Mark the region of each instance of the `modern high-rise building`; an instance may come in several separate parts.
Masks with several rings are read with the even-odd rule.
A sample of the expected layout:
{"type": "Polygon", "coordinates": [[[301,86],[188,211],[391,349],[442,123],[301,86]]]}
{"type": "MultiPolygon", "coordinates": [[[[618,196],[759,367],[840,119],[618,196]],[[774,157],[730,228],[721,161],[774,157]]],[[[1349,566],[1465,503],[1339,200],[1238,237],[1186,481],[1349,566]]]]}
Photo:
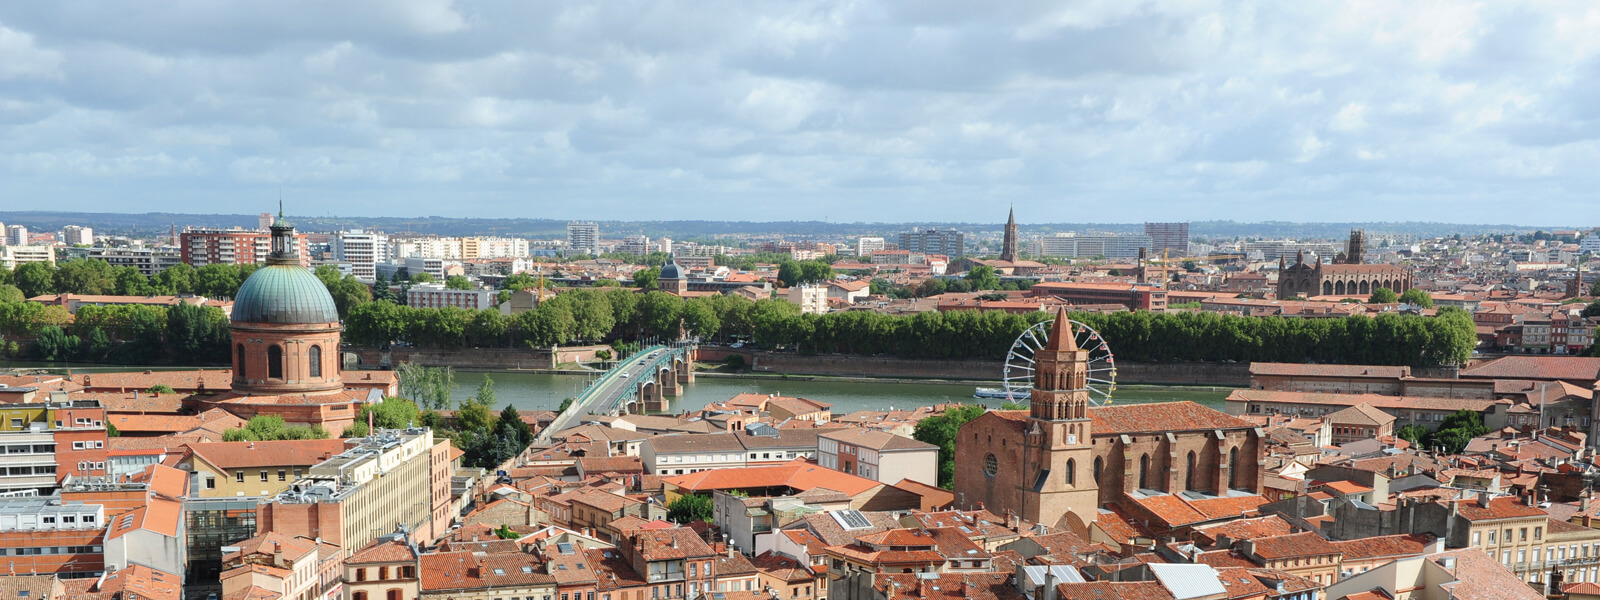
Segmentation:
{"type": "Polygon", "coordinates": [[[11,225],[5,229],[5,245],[12,246],[25,246],[29,245],[28,232],[27,227],[20,225],[11,225]]]}
{"type": "Polygon", "coordinates": [[[594,255],[599,254],[599,245],[600,233],[598,224],[594,222],[581,221],[579,222],[569,222],[567,227],[568,233],[567,252],[568,256],[581,254],[594,255]]]}
{"type": "Polygon", "coordinates": [[[263,212],[258,215],[258,229],[262,231],[267,231],[274,221],[274,217],[272,213],[268,212],[263,212]]]}
{"type": "Polygon", "coordinates": [[[62,233],[63,242],[70,246],[93,246],[93,228],[73,225],[70,225],[63,228],[62,233]]]}
{"type": "Polygon", "coordinates": [[[860,237],[857,239],[856,252],[857,256],[863,257],[872,255],[874,253],[886,249],[886,240],[881,237],[860,237]]]}
{"type": "Polygon", "coordinates": [[[1144,225],[1144,234],[1151,239],[1150,253],[1152,257],[1160,257],[1165,251],[1170,256],[1186,256],[1189,248],[1189,222],[1152,223],[1147,221],[1144,225]]]}
{"type": "Polygon", "coordinates": [[[964,234],[955,230],[941,230],[937,229],[919,230],[914,229],[910,232],[901,233],[899,237],[899,249],[917,253],[946,255],[951,261],[964,256],[964,234]]]}
{"type": "Polygon", "coordinates": [[[379,262],[386,261],[388,256],[388,237],[384,234],[357,229],[338,232],[330,238],[330,248],[335,261],[351,264],[352,273],[358,280],[371,281],[375,279],[376,272],[375,265],[379,262]]]}
{"type": "Polygon", "coordinates": [[[1141,247],[1148,251],[1152,244],[1150,236],[1138,235],[1095,235],[1081,236],[1070,233],[1059,233],[1040,238],[1036,243],[1037,255],[1048,257],[1078,257],[1085,258],[1102,256],[1108,259],[1127,259],[1138,258],[1141,247]]]}

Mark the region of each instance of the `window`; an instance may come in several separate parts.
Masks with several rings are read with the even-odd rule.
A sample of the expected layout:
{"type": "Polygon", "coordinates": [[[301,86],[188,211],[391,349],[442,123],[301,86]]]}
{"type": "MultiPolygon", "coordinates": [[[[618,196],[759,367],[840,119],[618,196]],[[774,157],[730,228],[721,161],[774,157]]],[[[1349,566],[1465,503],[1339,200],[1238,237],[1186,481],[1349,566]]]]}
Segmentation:
{"type": "Polygon", "coordinates": [[[72,444],[73,450],[84,450],[84,442],[80,441],[74,441],[72,444]]]}
{"type": "Polygon", "coordinates": [[[985,475],[991,478],[995,476],[998,470],[998,462],[996,456],[991,453],[986,456],[984,464],[984,471],[985,475]]]}
{"type": "Polygon", "coordinates": [[[1100,485],[1104,466],[1103,458],[1099,457],[1096,457],[1093,462],[1092,469],[1093,469],[1092,476],[1096,485],[1100,485]]]}
{"type": "Polygon", "coordinates": [[[1195,482],[1196,458],[1196,454],[1192,451],[1187,453],[1186,462],[1185,485],[1185,490],[1196,490],[1195,482]]]}
{"type": "Polygon", "coordinates": [[[277,480],[282,482],[287,480],[287,474],[286,470],[281,469],[277,471],[277,480]]]}
{"type": "Polygon", "coordinates": [[[216,478],[207,476],[205,483],[206,489],[216,489],[216,478]]]}
{"type": "Polygon", "coordinates": [[[1528,528],[1524,527],[1519,530],[1519,541],[1528,541],[1528,528]]]}
{"type": "Polygon", "coordinates": [[[284,379],[283,350],[280,346],[274,345],[268,347],[268,366],[269,370],[268,379],[284,379]]]}
{"type": "Polygon", "coordinates": [[[1138,487],[1148,489],[1150,488],[1148,476],[1150,461],[1148,454],[1143,454],[1139,460],[1138,487]]]}
{"type": "Polygon", "coordinates": [[[1472,538],[1471,545],[1476,546],[1481,545],[1481,532],[1472,532],[1472,538]]]}
{"type": "Polygon", "coordinates": [[[235,474],[236,483],[244,483],[244,475],[242,471],[237,471],[235,474]]]}
{"type": "MultiPolygon", "coordinates": [[[[237,355],[235,368],[239,378],[246,379],[246,356],[244,344],[239,344],[237,347],[237,355]]],[[[365,600],[365,594],[361,593],[362,598],[357,600],[365,600]]]]}
{"type": "Polygon", "coordinates": [[[309,350],[309,376],[313,378],[318,378],[322,377],[322,352],[319,345],[312,345],[309,350]]]}
{"type": "Polygon", "coordinates": [[[1075,478],[1076,480],[1076,464],[1074,459],[1069,459],[1065,466],[1065,476],[1066,484],[1074,486],[1076,485],[1075,478]]]}
{"type": "Polygon", "coordinates": [[[259,472],[259,478],[261,482],[265,482],[269,481],[269,475],[267,470],[263,470],[259,472]]]}
{"type": "MultiPolygon", "coordinates": [[[[355,580],[359,582],[366,581],[366,569],[362,568],[355,569],[355,580]]],[[[356,596],[358,600],[365,600],[366,592],[357,592],[356,596]]]]}

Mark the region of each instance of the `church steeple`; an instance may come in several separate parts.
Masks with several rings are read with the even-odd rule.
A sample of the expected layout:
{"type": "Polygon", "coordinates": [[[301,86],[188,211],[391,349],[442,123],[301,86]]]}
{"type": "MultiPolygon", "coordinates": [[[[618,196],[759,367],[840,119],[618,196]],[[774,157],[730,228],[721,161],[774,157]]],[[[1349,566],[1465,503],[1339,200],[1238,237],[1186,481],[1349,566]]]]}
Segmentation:
{"type": "Polygon", "coordinates": [[[1065,307],[1061,307],[1052,325],[1047,343],[1035,355],[1033,388],[1030,400],[1030,411],[1032,418],[1049,421],[1060,421],[1086,418],[1089,397],[1087,388],[1088,366],[1088,352],[1079,347],[1065,307]]]}
{"type": "Polygon", "coordinates": [[[1001,252],[999,257],[1001,261],[1012,262],[1016,262],[1017,258],[1018,230],[1014,217],[1014,206],[1008,214],[1008,220],[1005,226],[1004,235],[1001,252]]]}
{"type": "Polygon", "coordinates": [[[267,264],[300,264],[298,249],[295,240],[295,228],[284,219],[281,197],[279,201],[280,207],[278,218],[270,225],[271,237],[271,252],[268,256],[267,264]]]}

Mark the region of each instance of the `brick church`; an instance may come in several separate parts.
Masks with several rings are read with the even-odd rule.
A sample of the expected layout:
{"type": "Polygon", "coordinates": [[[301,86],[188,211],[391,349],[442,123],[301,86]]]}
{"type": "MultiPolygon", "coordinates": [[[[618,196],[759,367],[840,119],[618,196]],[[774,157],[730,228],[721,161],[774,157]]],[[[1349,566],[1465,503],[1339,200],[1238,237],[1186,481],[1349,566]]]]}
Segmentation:
{"type": "Polygon", "coordinates": [[[1191,402],[1096,407],[1089,404],[1088,352],[1078,347],[1064,310],[1058,314],[1045,347],[1036,354],[1035,375],[1029,411],[990,411],[962,426],[957,439],[954,489],[958,506],[971,509],[981,505],[995,514],[1012,513],[1026,520],[1083,531],[1096,520],[1100,507],[1123,500],[1130,491],[1145,495],[1189,492],[1195,497],[1228,496],[1230,492],[1261,493],[1264,449],[1261,432],[1248,422],[1191,402]]]}
{"type": "Polygon", "coordinates": [[[1277,299],[1319,296],[1336,296],[1363,297],[1380,288],[1387,288],[1399,295],[1413,286],[1413,277],[1409,270],[1399,266],[1387,264],[1364,264],[1365,254],[1364,231],[1358,229],[1351,232],[1346,251],[1338,254],[1331,264],[1324,264],[1320,258],[1310,265],[1306,264],[1303,251],[1297,254],[1295,264],[1289,265],[1281,255],[1278,272],[1277,299]]]}

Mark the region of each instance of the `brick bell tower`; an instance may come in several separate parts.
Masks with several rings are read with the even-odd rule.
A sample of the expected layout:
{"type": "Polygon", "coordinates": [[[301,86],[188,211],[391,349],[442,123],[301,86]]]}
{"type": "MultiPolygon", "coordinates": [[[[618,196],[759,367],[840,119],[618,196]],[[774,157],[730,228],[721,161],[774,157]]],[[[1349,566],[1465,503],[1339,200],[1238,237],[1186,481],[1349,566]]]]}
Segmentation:
{"type": "Polygon", "coordinates": [[[1088,387],[1088,352],[1079,348],[1064,306],[1058,312],[1046,345],[1036,353],[1030,404],[1030,416],[1025,432],[1021,485],[1023,519],[1053,526],[1067,514],[1070,527],[1082,534],[1097,515],[1098,486],[1091,474],[1092,466],[1091,423],[1088,413],[1090,398],[1088,387]]]}

